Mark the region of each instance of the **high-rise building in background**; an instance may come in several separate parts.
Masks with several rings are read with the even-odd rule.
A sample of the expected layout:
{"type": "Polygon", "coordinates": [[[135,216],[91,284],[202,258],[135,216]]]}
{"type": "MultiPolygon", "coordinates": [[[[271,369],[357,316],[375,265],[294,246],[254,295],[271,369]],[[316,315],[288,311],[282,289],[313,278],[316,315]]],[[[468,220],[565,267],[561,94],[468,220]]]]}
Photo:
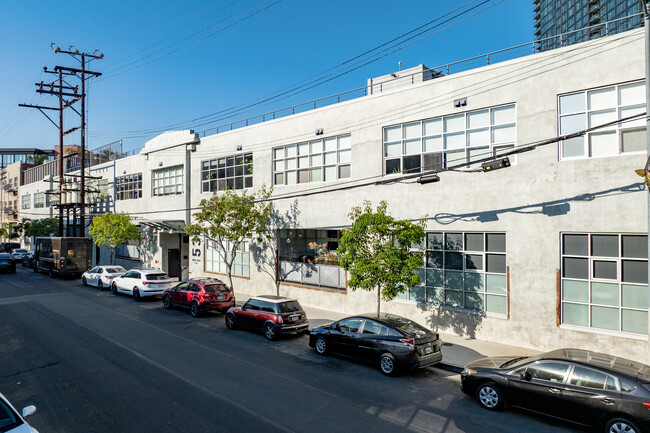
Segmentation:
{"type": "Polygon", "coordinates": [[[599,37],[618,33],[634,28],[643,26],[642,11],[640,5],[640,0],[534,0],[535,37],[540,40],[539,49],[544,51],[599,37]],[[584,31],[575,32],[584,27],[584,31]]]}

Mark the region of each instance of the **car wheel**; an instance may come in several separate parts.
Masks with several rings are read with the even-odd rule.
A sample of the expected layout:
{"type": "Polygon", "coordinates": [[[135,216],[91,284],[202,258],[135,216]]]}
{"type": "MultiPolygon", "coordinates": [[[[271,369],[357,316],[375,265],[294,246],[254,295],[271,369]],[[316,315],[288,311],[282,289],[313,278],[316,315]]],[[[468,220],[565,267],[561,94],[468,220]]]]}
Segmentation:
{"type": "Polygon", "coordinates": [[[193,318],[194,317],[195,318],[199,316],[200,314],[199,304],[195,301],[190,304],[190,312],[193,318]]]}
{"type": "Polygon", "coordinates": [[[116,283],[114,281],[111,286],[111,291],[113,295],[117,295],[118,294],[117,287],[116,283]]]}
{"type": "Polygon", "coordinates": [[[98,284],[97,286],[100,291],[102,291],[104,289],[103,284],[101,280],[100,281],[99,279],[98,284]]]}
{"type": "Polygon", "coordinates": [[[172,307],[170,297],[169,295],[165,295],[162,299],[163,308],[168,310],[173,308],[172,307]]]}
{"type": "Polygon", "coordinates": [[[264,326],[264,331],[265,337],[269,340],[274,340],[277,336],[277,332],[278,334],[277,328],[271,323],[266,323],[264,326]]]}
{"type": "Polygon", "coordinates": [[[485,408],[489,410],[497,410],[503,408],[503,400],[502,395],[497,385],[493,383],[489,382],[481,384],[478,388],[477,387],[476,396],[480,404],[485,408]]]}
{"type": "Polygon", "coordinates": [[[328,350],[328,345],[326,340],[324,337],[320,336],[319,338],[318,336],[315,342],[315,348],[316,352],[320,355],[326,355],[328,350]]]}
{"type": "Polygon", "coordinates": [[[385,353],[380,356],[379,362],[379,366],[382,373],[388,376],[392,376],[396,374],[397,368],[394,356],[390,353],[385,353]]]}
{"type": "Polygon", "coordinates": [[[235,315],[231,313],[227,313],[225,319],[226,327],[231,330],[236,329],[237,326],[236,321],[235,315]]]}
{"type": "Polygon", "coordinates": [[[134,286],[132,296],[135,301],[139,301],[141,300],[141,296],[138,288],[134,286]]]}
{"type": "Polygon", "coordinates": [[[87,286],[87,281],[85,277],[82,277],[82,284],[83,286],[87,286]]]}
{"type": "Polygon", "coordinates": [[[640,433],[639,428],[632,422],[626,419],[622,418],[614,418],[609,421],[606,426],[605,431],[607,433],[640,433]]]}

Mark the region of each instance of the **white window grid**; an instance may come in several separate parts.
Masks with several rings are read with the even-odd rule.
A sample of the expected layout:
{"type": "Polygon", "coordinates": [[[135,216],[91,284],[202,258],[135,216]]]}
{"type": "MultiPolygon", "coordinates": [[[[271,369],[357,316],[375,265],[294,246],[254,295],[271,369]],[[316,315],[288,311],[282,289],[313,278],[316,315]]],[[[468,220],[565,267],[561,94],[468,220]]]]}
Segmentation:
{"type": "MultiPolygon", "coordinates": [[[[645,108],[645,84],[641,81],[625,83],[558,95],[558,129],[562,135],[586,129],[644,112],[645,108]],[[591,104],[590,97],[594,96],[594,101],[598,101],[598,96],[610,91],[615,94],[614,103],[602,105],[591,104]],[[563,102],[573,97],[580,98],[583,109],[563,109],[563,102]],[[623,97],[621,93],[636,89],[637,99],[631,98],[630,104],[622,102],[623,97]]],[[[622,154],[633,154],[646,152],[645,145],[642,150],[628,152],[624,152],[622,148],[622,133],[645,130],[645,117],[623,123],[617,123],[606,128],[601,128],[582,136],[559,142],[559,160],[568,160],[614,156],[622,154]],[[594,140],[607,136],[614,140],[607,154],[601,155],[594,140]],[[565,156],[566,152],[574,152],[566,149],[571,145],[575,146],[575,149],[581,149],[581,155],[565,156]]]]}
{"type": "MultiPolygon", "coordinates": [[[[220,248],[214,241],[206,240],[205,245],[205,256],[204,271],[227,274],[227,268],[220,252],[220,248]]],[[[247,242],[242,242],[239,246],[232,265],[231,270],[232,275],[244,277],[249,277],[250,273],[250,254],[247,242]]],[[[225,240],[224,244],[226,248],[226,253],[230,255],[231,247],[231,241],[225,240]]]]}
{"type": "Polygon", "coordinates": [[[274,185],[290,185],[300,183],[331,181],[350,178],[351,152],[351,136],[346,134],[341,136],[333,137],[273,148],[273,179],[274,185]]]}
{"type": "Polygon", "coordinates": [[[562,233],[560,237],[561,265],[561,323],[565,324],[564,306],[568,304],[587,306],[587,327],[573,323],[568,323],[569,325],[594,329],[600,329],[623,332],[623,311],[626,310],[643,312],[647,313],[648,309],[627,306],[623,306],[623,285],[643,287],[647,288],[648,284],[622,281],[622,260],[648,262],[648,258],[638,257],[622,257],[622,236],[643,236],[643,234],[631,233],[620,234],[606,233],[562,233]],[[592,239],[593,235],[613,235],[618,237],[618,257],[602,256],[592,256],[592,239]],[[592,319],[592,307],[599,307],[611,309],[618,309],[618,329],[602,328],[593,326],[592,319]],[[593,301],[592,283],[618,284],[618,305],[600,303],[593,301]],[[588,259],[588,275],[587,279],[574,277],[564,277],[564,258],[588,259]],[[564,235],[586,235],[588,240],[587,245],[587,255],[564,254],[564,235]],[[587,302],[572,299],[566,300],[564,281],[581,281],[587,283],[587,302]],[[616,263],[617,279],[605,278],[598,278],[594,276],[594,262],[611,262],[616,263]]]}
{"type": "Polygon", "coordinates": [[[253,153],[246,153],[246,154],[226,156],[205,161],[202,161],[201,180],[202,178],[202,192],[223,191],[229,189],[238,189],[251,188],[253,185],[253,153]]]}
{"type": "Polygon", "coordinates": [[[469,310],[482,311],[499,316],[506,316],[508,291],[507,284],[507,252],[488,251],[487,240],[487,235],[500,235],[507,236],[502,232],[427,232],[426,243],[426,249],[419,247],[424,253],[424,266],[417,271],[422,280],[419,286],[410,288],[405,292],[398,296],[398,298],[435,305],[442,305],[469,310]],[[501,256],[504,258],[505,268],[504,272],[487,271],[487,255],[501,256]],[[446,253],[460,253],[462,258],[462,269],[446,269],[446,253]],[[504,280],[504,288],[502,292],[488,290],[488,276],[494,276],[504,280]],[[461,276],[462,289],[446,287],[447,278],[446,271],[461,276]],[[482,235],[482,251],[468,248],[467,243],[467,235],[482,235]],[[470,290],[465,283],[467,273],[480,278],[481,290],[470,290]],[[442,262],[440,267],[433,267],[429,266],[427,254],[431,252],[442,253],[442,262]],[[446,241],[447,235],[462,235],[462,245],[457,248],[447,248],[446,241]],[[482,269],[471,269],[467,267],[467,256],[480,256],[482,261],[482,269]],[[431,235],[442,235],[443,239],[442,248],[433,248],[429,240],[431,235]],[[495,308],[496,312],[491,310],[490,300],[503,308],[495,308]],[[441,278],[430,278],[431,273],[438,273],[441,278]]]}
{"type": "Polygon", "coordinates": [[[116,191],[116,200],[138,199],[142,197],[142,173],[137,173],[118,177],[115,179],[116,191]]]}
{"type": "Polygon", "coordinates": [[[45,193],[43,192],[37,192],[35,193],[34,194],[34,208],[43,208],[45,205],[45,193]]]}
{"type": "Polygon", "coordinates": [[[516,104],[505,104],[466,112],[384,127],[383,132],[383,145],[384,175],[403,173],[418,173],[424,171],[439,170],[455,165],[472,162],[482,158],[495,157],[516,146],[517,131],[516,126],[516,104]]]}
{"type": "Polygon", "coordinates": [[[31,196],[32,195],[29,194],[21,196],[21,209],[25,210],[26,209],[30,209],[31,207],[31,196]]]}
{"type": "Polygon", "coordinates": [[[152,194],[155,196],[162,196],[179,194],[183,194],[183,165],[156,170],[152,172],[152,194]]]}

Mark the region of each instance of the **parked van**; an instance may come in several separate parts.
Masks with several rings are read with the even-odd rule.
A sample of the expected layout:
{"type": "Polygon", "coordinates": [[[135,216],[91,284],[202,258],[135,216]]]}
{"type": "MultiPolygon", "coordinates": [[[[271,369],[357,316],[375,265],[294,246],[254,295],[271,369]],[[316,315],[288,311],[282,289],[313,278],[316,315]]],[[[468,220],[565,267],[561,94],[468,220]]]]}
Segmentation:
{"type": "Polygon", "coordinates": [[[62,276],[66,275],[73,276],[79,276],[91,267],[92,259],[92,249],[93,243],[90,238],[78,237],[42,237],[36,239],[36,250],[34,256],[35,261],[34,272],[47,272],[50,277],[57,275],[62,276]]]}

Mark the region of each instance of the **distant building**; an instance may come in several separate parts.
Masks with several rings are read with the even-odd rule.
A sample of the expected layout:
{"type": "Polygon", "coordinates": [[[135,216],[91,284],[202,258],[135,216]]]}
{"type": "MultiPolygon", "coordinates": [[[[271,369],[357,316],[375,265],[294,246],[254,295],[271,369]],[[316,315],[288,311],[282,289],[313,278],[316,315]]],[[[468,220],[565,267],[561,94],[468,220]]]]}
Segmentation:
{"type": "MultiPolygon", "coordinates": [[[[20,212],[19,208],[20,186],[23,182],[24,170],[34,167],[34,164],[27,164],[19,161],[0,169],[0,227],[5,227],[5,225],[14,225],[20,223],[20,212]]],[[[41,204],[41,195],[34,195],[34,206],[45,207],[45,203],[44,198],[41,204]]]]}
{"type": "Polygon", "coordinates": [[[535,37],[540,41],[539,49],[543,51],[577,43],[603,36],[616,34],[624,31],[643,26],[643,18],[639,16],[624,18],[629,16],[642,13],[639,0],[534,0],[535,37]],[[565,34],[582,28],[588,28],[583,32],[565,34]]]}
{"type": "Polygon", "coordinates": [[[54,154],[54,150],[46,150],[34,148],[0,148],[0,170],[16,162],[29,162],[28,158],[37,155],[41,155],[43,154],[48,155],[48,160],[53,159],[54,154]]]}

